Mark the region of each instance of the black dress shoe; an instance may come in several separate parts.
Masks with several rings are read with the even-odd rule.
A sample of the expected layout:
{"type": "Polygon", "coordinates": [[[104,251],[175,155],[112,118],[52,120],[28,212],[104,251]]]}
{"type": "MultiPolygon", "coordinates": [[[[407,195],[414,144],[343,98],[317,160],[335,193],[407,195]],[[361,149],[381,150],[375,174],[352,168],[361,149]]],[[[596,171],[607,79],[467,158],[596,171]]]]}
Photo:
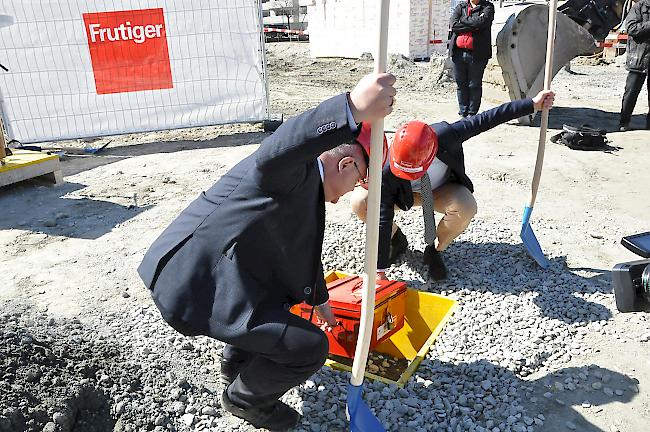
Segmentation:
{"type": "Polygon", "coordinates": [[[631,127],[629,126],[629,122],[628,124],[619,124],[619,131],[621,132],[625,132],[631,130],[631,127]]]}
{"type": "Polygon", "coordinates": [[[249,408],[242,408],[234,404],[228,397],[226,388],[222,394],[221,401],[222,408],[234,415],[245,420],[255,427],[267,429],[271,431],[283,431],[295,427],[298,423],[300,419],[300,414],[289,406],[278,400],[272,407],[262,409],[253,407],[249,408]]]}
{"type": "Polygon", "coordinates": [[[407,250],[408,246],[408,241],[406,237],[400,229],[398,228],[394,235],[392,236],[390,244],[390,248],[389,261],[391,264],[395,262],[397,258],[407,250]]]}
{"type": "Polygon", "coordinates": [[[447,275],[447,270],[443,260],[440,252],[436,250],[434,246],[427,246],[424,252],[424,261],[428,268],[430,278],[436,281],[440,281],[446,279],[447,275]]]}

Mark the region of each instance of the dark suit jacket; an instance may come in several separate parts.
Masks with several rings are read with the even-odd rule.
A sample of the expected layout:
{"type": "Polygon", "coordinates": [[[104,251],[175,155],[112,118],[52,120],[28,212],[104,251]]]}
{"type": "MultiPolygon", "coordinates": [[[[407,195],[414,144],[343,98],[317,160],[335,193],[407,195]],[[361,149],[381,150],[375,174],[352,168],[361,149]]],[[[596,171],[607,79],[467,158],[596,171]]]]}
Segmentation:
{"type": "MultiPolygon", "coordinates": [[[[463,148],[463,142],[479,134],[506,122],[534,112],[534,105],[531,98],[511,102],[450,124],[444,121],[431,125],[437,134],[439,147],[436,157],[447,165],[451,172],[451,181],[464,185],[470,192],[474,191],[473,184],[465,172],[463,148]]],[[[389,266],[390,243],[392,226],[395,206],[403,210],[408,210],[413,206],[414,200],[410,181],[396,177],[390,169],[390,161],[383,166],[380,212],[380,225],[378,255],[378,268],[383,269],[389,266]]]]}
{"type": "Polygon", "coordinates": [[[208,190],[204,192],[181,213],[151,246],[138,269],[164,319],[182,333],[207,335],[239,346],[251,345],[251,337],[240,343],[255,327],[262,336],[252,348],[269,349],[276,343],[286,323],[289,305],[304,301],[313,304],[322,304],[328,299],[320,257],[324,232],[325,202],[317,158],[323,152],[354,139],[347,117],[347,96],[343,94],[323,102],[317,107],[285,122],[274,134],[264,140],[257,151],[240,162],[208,190]]]}
{"type": "Polygon", "coordinates": [[[451,57],[456,49],[456,40],[459,33],[471,32],[473,37],[473,51],[474,58],[480,61],[486,61],[492,56],[491,39],[491,28],[494,17],[494,6],[489,0],[481,0],[476,7],[472,11],[471,15],[468,15],[468,1],[462,2],[456,6],[452,12],[450,19],[450,27],[449,56],[451,57]]]}

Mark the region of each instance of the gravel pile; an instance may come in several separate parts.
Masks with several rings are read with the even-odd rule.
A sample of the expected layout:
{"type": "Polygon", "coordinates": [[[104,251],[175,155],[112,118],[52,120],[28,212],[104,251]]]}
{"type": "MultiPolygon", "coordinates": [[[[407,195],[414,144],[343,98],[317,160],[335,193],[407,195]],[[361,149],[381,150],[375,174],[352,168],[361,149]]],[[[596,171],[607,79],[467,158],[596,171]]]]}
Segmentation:
{"type": "MultiPolygon", "coordinates": [[[[413,287],[450,296],[459,301],[459,307],[427,357],[404,390],[378,382],[366,382],[365,399],[390,431],[532,431],[544,424],[544,416],[529,406],[536,401],[594,400],[590,393],[612,398],[625,398],[634,391],[634,384],[619,379],[615,386],[588,369],[567,372],[560,378],[549,378],[548,372],[562,367],[572,356],[589,352],[580,341],[588,331],[607,331],[606,320],[610,315],[611,297],[600,284],[565,271],[555,258],[550,270],[542,272],[527,258],[515,235],[500,227],[513,224],[493,225],[478,219],[445,254],[451,277],[443,283],[431,284],[421,263],[423,244],[420,212],[399,212],[396,219],[411,242],[409,251],[389,273],[389,277],[405,280],[413,287]],[[527,375],[548,375],[533,385],[527,375]]],[[[248,426],[222,411],[219,405],[218,361],[222,343],[202,337],[190,338],[177,334],[163,322],[154,306],[140,306],[134,297],[134,306],[125,312],[58,320],[21,304],[3,303],[0,316],[0,395],[0,432],[29,431],[210,431],[253,430],[248,426]]],[[[324,368],[303,385],[286,394],[285,399],[305,415],[298,431],[346,431],[345,403],[348,374],[324,368]]],[[[346,223],[327,223],[323,258],[325,267],[361,273],[365,227],[351,217],[346,223]]]]}

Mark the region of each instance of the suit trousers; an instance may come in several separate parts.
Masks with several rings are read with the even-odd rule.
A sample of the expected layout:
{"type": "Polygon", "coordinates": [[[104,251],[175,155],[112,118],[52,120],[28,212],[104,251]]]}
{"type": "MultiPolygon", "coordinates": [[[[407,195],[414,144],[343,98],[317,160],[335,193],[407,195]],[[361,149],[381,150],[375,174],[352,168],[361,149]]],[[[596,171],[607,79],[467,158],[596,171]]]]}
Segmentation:
{"type": "Polygon", "coordinates": [[[464,117],[470,115],[476,115],[480,107],[482,95],[482,81],[484,72],[487,64],[487,60],[476,60],[471,50],[456,49],[452,57],[453,66],[455,80],[457,84],[457,96],[459,107],[459,115],[464,117]]]}
{"type": "MultiPolygon", "coordinates": [[[[477,203],[472,193],[463,185],[456,183],[446,183],[432,191],[435,211],[444,215],[438,224],[436,229],[437,241],[436,249],[442,251],[446,249],[452,241],[460,235],[467,227],[477,212],[477,203]]],[[[365,222],[367,213],[367,201],[368,191],[362,188],[355,188],[351,198],[351,205],[353,210],[361,220],[365,222]]],[[[413,193],[414,206],[422,206],[420,193],[413,193]]],[[[397,225],[393,223],[392,234],[396,233],[397,225]]]]}
{"type": "Polygon", "coordinates": [[[625,88],[623,97],[619,123],[621,126],[625,126],[629,125],[631,118],[634,109],[639,95],[645,80],[648,93],[648,115],[646,118],[648,123],[650,124],[650,72],[646,73],[630,71],[627,76],[625,88]]]}
{"type": "MultiPolygon", "coordinates": [[[[238,363],[243,365],[237,377],[227,389],[228,396],[233,403],[243,408],[264,408],[273,406],[280,397],[290,389],[300,384],[321,368],[325,361],[328,354],[329,346],[326,334],[315,325],[287,311],[288,317],[288,322],[281,333],[268,336],[279,338],[278,342],[271,350],[258,352],[228,344],[224,349],[223,358],[225,362],[238,363]]],[[[246,346],[254,345],[253,341],[247,342],[246,346]]],[[[250,337],[260,337],[256,335],[250,337]]]]}

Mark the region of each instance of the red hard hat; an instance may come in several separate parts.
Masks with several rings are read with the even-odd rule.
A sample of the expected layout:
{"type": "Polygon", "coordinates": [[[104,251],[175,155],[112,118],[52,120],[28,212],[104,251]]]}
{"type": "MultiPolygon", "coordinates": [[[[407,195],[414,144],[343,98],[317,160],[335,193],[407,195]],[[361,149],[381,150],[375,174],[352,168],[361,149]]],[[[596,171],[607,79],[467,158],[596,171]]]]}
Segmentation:
{"type": "MultiPolygon", "coordinates": [[[[371,128],[370,123],[366,122],[362,122],[360,132],[356,139],[357,142],[362,146],[365,151],[368,158],[370,154],[371,136],[371,128]]],[[[382,168],[387,160],[388,152],[388,144],[386,135],[384,134],[383,146],[382,151],[382,168]]],[[[361,186],[366,189],[368,189],[368,183],[362,183],[361,186]]]]}
{"type": "Polygon", "coordinates": [[[423,176],[426,171],[435,157],[438,149],[438,140],[437,135],[433,129],[428,125],[419,121],[411,121],[401,126],[397,130],[390,149],[390,168],[393,174],[398,177],[407,180],[416,180],[423,176]]]}

